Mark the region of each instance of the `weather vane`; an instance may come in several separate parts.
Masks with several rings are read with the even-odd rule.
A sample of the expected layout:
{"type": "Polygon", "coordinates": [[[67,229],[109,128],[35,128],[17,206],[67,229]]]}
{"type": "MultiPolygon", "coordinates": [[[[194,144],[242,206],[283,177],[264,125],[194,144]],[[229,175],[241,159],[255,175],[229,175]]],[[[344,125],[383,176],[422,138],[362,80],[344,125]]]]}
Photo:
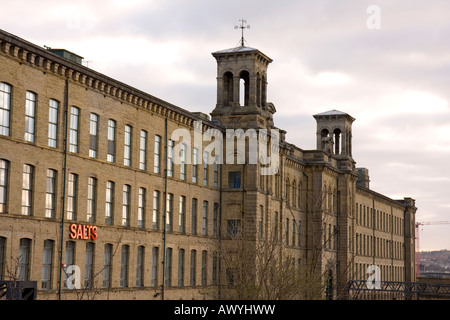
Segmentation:
{"type": "Polygon", "coordinates": [[[241,45],[242,46],[244,46],[244,29],[250,29],[250,25],[247,25],[247,21],[244,19],[240,19],[242,20],[238,20],[242,23],[240,25],[236,25],[235,28],[236,29],[240,29],[242,30],[241,45]]]}

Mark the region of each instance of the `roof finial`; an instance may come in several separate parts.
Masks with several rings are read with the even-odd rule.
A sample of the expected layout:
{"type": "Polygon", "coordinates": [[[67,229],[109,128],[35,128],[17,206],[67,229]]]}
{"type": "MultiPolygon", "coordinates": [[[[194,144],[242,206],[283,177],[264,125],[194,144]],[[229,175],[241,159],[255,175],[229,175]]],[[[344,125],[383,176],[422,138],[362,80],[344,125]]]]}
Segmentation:
{"type": "Polygon", "coordinates": [[[235,28],[236,29],[240,28],[242,30],[241,45],[242,46],[244,46],[245,39],[244,38],[244,29],[250,29],[250,25],[247,25],[247,21],[244,19],[240,19],[242,20],[238,20],[242,23],[240,25],[236,25],[235,28]]]}

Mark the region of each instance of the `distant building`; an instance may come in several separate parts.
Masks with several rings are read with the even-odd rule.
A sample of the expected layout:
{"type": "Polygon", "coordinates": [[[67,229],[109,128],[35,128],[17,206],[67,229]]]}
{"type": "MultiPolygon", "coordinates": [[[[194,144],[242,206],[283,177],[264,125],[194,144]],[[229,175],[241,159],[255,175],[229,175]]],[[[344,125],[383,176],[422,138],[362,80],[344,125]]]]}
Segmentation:
{"type": "MultiPolygon", "coordinates": [[[[307,267],[312,265],[324,281],[321,298],[348,299],[345,287],[349,280],[368,278],[367,267],[373,265],[380,267],[381,280],[415,281],[414,227],[416,207],[413,199],[393,200],[370,189],[368,170],[356,168],[352,153],[352,124],[355,119],[346,113],[334,110],[314,115],[317,123],[317,150],[303,150],[285,140],[285,131],[274,126],[275,105],[267,101],[267,69],[272,60],[259,50],[243,46],[212,53],[217,61],[217,103],[210,115],[190,112],[83,66],[81,57],[64,50],[47,50],[0,30],[0,280],[15,279],[37,281],[38,299],[77,299],[84,288],[96,289],[86,293],[98,299],[189,299],[217,298],[239,280],[233,277],[235,270],[225,265],[223,251],[237,238],[243,237],[256,246],[265,239],[276,239],[282,246],[280,261],[289,259],[302,275],[308,276],[307,267]],[[233,144],[231,149],[223,148],[223,160],[229,156],[234,162],[221,161],[208,149],[212,140],[202,140],[199,145],[194,143],[196,132],[226,135],[227,129],[246,134],[249,143],[256,132],[279,132],[279,140],[269,134],[267,142],[277,142],[269,153],[280,156],[276,163],[250,162],[255,155],[247,144],[243,149],[233,144]],[[170,140],[177,129],[189,133],[191,144],[170,140]],[[72,283],[72,277],[78,270],[80,283],[72,283]],[[261,169],[276,169],[267,175],[261,169]]],[[[260,261],[247,255],[242,263],[250,271],[256,269],[260,261]]],[[[306,298],[300,294],[294,298],[306,298]]]]}

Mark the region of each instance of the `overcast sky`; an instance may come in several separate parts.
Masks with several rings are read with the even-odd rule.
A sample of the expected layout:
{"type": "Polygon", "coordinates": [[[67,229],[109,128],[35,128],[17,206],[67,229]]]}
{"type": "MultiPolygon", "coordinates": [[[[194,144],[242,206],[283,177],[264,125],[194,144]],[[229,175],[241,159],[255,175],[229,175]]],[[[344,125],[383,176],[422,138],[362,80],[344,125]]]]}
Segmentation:
{"type": "MultiPolygon", "coordinates": [[[[84,57],[85,63],[91,68],[190,111],[212,112],[216,103],[216,62],[210,53],[239,45],[241,33],[234,28],[243,17],[251,27],[245,31],[246,45],[258,49],[274,60],[268,70],[268,100],[276,106],[275,125],[287,131],[287,140],[303,149],[315,149],[316,126],[313,114],[335,109],[351,114],[356,120],[353,126],[353,154],[358,166],[369,168],[371,189],[395,199],[414,197],[418,209],[416,221],[450,221],[450,175],[448,166],[450,158],[450,0],[340,0],[283,0],[277,1],[255,0],[98,0],[94,1],[30,0],[2,0],[0,28],[38,45],[66,49],[84,57]]],[[[450,249],[450,224],[424,226],[420,232],[420,248],[424,250],[450,249]]]]}

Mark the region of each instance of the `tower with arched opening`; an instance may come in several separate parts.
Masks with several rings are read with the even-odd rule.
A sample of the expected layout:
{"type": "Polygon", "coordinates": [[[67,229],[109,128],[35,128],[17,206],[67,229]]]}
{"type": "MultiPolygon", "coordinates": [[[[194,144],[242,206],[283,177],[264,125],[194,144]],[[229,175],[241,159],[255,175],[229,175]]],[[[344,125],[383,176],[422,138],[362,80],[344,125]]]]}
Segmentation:
{"type": "Polygon", "coordinates": [[[219,51],[212,53],[217,62],[217,101],[216,106],[212,113],[212,119],[218,121],[223,125],[227,127],[236,127],[237,122],[240,128],[270,128],[273,124],[273,115],[275,109],[272,103],[267,102],[267,69],[272,60],[257,49],[244,46],[219,51]]]}
{"type": "Polygon", "coordinates": [[[352,124],[355,119],[348,114],[337,110],[332,110],[326,112],[314,115],[317,123],[317,149],[322,150],[339,159],[348,161],[343,164],[353,171],[355,163],[352,156],[352,124]]]}

